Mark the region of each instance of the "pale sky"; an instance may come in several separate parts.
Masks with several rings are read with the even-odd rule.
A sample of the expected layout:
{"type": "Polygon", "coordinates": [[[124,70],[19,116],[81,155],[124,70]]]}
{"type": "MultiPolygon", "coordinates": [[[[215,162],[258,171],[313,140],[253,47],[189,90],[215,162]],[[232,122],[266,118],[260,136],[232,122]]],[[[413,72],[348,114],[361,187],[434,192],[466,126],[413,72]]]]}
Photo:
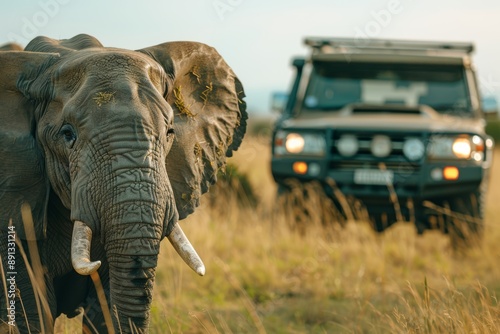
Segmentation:
{"type": "Polygon", "coordinates": [[[382,0],[354,0],[350,1],[332,0],[277,0],[273,2],[261,0],[195,0],[177,1],[167,0],[123,1],[73,0],[17,0],[0,3],[0,45],[13,40],[24,46],[35,36],[42,35],[58,39],[69,38],[82,32],[95,36],[106,46],[137,49],[168,41],[181,40],[199,41],[214,46],[232,67],[243,83],[246,91],[249,110],[253,112],[268,112],[270,92],[287,90],[292,76],[290,62],[291,56],[304,55],[308,50],[302,46],[303,37],[310,36],[357,37],[439,40],[475,42],[476,50],[474,59],[484,95],[494,95],[500,99],[500,41],[497,24],[500,18],[500,1],[496,0],[382,0]]]}

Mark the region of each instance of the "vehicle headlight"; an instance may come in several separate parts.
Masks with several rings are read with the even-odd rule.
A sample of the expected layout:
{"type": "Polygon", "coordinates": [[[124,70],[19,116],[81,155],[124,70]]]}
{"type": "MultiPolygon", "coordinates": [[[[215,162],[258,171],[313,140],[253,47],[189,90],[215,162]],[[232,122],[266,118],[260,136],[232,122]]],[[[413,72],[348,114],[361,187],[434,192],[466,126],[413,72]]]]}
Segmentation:
{"type": "Polygon", "coordinates": [[[326,151],[326,144],[325,135],[321,133],[302,133],[281,131],[276,134],[275,143],[275,153],[280,155],[287,154],[319,155],[324,155],[326,151]]]}
{"type": "Polygon", "coordinates": [[[351,135],[347,134],[343,135],[338,139],[337,144],[337,149],[342,156],[350,157],[354,155],[358,152],[359,147],[359,143],[358,140],[355,135],[351,135]]]}
{"type": "Polygon", "coordinates": [[[472,151],[471,143],[469,139],[470,138],[456,138],[453,142],[452,146],[452,150],[456,157],[460,159],[469,159],[472,151]]]}
{"type": "Polygon", "coordinates": [[[287,152],[296,154],[302,152],[305,146],[305,140],[303,136],[299,134],[295,133],[291,133],[286,136],[285,145],[285,147],[287,152]]]}
{"type": "Polygon", "coordinates": [[[478,136],[461,135],[463,136],[431,136],[429,146],[429,157],[437,159],[456,159],[467,160],[472,159],[478,162],[482,161],[484,158],[484,153],[485,147],[484,140],[478,136]]]}
{"type": "Polygon", "coordinates": [[[419,160],[424,156],[425,150],[425,146],[422,140],[418,138],[410,138],[406,139],[403,145],[403,153],[409,160],[414,161],[419,160]]]}

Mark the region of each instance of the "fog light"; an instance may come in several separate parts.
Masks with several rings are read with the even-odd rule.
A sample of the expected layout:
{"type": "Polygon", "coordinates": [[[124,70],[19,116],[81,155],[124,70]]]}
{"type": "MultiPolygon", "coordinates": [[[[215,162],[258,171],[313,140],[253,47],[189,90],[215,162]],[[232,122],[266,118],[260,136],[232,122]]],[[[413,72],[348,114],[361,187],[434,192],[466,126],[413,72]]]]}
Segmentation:
{"type": "Polygon", "coordinates": [[[340,154],[346,157],[350,157],[355,155],[358,152],[359,146],[358,140],[356,136],[347,134],[343,135],[338,139],[337,144],[337,148],[340,154]]]}
{"type": "Polygon", "coordinates": [[[410,160],[415,161],[420,159],[424,156],[425,150],[425,146],[421,139],[417,138],[409,138],[407,139],[406,139],[403,145],[403,152],[406,157],[410,160]]]}
{"type": "Polygon", "coordinates": [[[443,169],[443,176],[445,180],[457,180],[459,177],[459,171],[457,167],[452,166],[448,166],[443,169]]]}
{"type": "Polygon", "coordinates": [[[379,158],[387,157],[391,153],[392,147],[391,139],[388,136],[384,135],[378,135],[374,136],[371,142],[371,150],[373,155],[379,158]]]}
{"type": "Polygon", "coordinates": [[[483,152],[485,149],[484,144],[485,146],[483,139],[480,137],[476,135],[472,137],[472,141],[475,146],[475,151],[483,152]]]}
{"type": "Polygon", "coordinates": [[[307,163],[298,161],[300,162],[294,162],[292,166],[294,172],[297,174],[303,175],[307,173],[308,169],[308,167],[307,163]]]}
{"type": "Polygon", "coordinates": [[[309,175],[315,177],[319,175],[321,171],[321,168],[319,164],[314,162],[313,162],[309,164],[309,175]]]}
{"type": "Polygon", "coordinates": [[[431,178],[436,181],[439,181],[443,179],[443,172],[441,168],[435,167],[437,168],[432,169],[431,172],[431,178]]]}
{"type": "Polygon", "coordinates": [[[484,153],[482,152],[474,152],[473,157],[474,160],[478,162],[481,162],[482,161],[484,157],[484,153]]]}

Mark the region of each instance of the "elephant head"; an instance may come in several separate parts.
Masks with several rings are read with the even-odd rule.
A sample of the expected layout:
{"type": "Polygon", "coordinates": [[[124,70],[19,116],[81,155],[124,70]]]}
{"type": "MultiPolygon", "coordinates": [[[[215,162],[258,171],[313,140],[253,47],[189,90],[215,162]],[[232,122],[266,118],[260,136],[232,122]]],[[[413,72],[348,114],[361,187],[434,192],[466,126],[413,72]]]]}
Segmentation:
{"type": "Polygon", "coordinates": [[[0,217],[2,225],[11,218],[20,238],[25,238],[19,210],[21,203],[26,202],[32,207],[37,238],[44,239],[47,224],[53,223],[46,217],[54,197],[70,212],[66,223],[74,224],[72,250],[73,266],[78,273],[88,275],[98,269],[101,260],[109,263],[110,306],[118,311],[114,326],[124,331],[132,322],[137,329],[147,330],[160,242],[166,235],[189,265],[201,275],[205,269],[180,228],[177,222],[193,212],[199,204],[200,197],[216,180],[217,173],[240,144],[245,132],[247,117],[242,86],[231,69],[214,49],[206,45],[193,42],[171,42],[135,51],[103,47],[93,36],[79,35],[67,40],[55,40],[38,36],[22,51],[0,52],[0,187],[0,217]],[[91,236],[103,246],[103,258],[90,259],[91,236]]]}
{"type": "Polygon", "coordinates": [[[19,44],[13,43],[8,43],[0,46],[0,51],[22,51],[23,49],[19,44]]]}

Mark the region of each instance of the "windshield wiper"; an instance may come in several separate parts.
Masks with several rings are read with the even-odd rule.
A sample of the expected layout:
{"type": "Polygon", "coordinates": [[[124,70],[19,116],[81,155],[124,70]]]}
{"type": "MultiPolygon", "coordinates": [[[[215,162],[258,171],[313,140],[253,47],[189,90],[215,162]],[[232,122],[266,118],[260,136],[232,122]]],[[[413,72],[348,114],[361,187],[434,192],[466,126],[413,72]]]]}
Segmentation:
{"type": "Polygon", "coordinates": [[[346,104],[341,104],[343,105],[324,106],[306,107],[304,108],[308,110],[329,111],[338,111],[343,108],[344,108],[346,104]]]}
{"type": "Polygon", "coordinates": [[[458,106],[454,104],[450,104],[448,103],[446,104],[441,104],[429,105],[430,107],[439,112],[467,112],[471,113],[470,112],[469,108],[462,106],[458,106]]]}

